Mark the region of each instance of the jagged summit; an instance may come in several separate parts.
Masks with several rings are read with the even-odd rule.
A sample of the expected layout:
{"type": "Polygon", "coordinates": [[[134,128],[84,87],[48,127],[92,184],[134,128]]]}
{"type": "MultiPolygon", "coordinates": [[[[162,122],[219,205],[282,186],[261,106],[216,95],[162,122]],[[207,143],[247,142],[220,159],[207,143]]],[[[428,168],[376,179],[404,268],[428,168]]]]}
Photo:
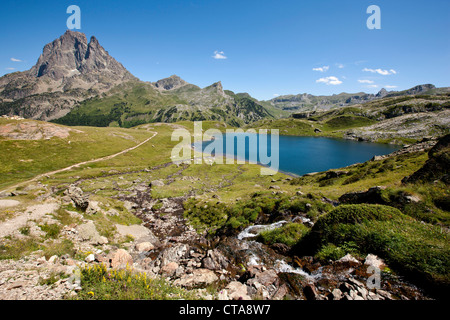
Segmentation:
{"type": "Polygon", "coordinates": [[[93,35],[88,43],[85,33],[68,30],[59,38],[45,45],[37,63],[29,70],[6,75],[0,78],[0,111],[4,114],[19,114],[29,118],[44,120],[52,120],[63,116],[69,112],[77,103],[108,91],[112,88],[131,80],[138,81],[124,66],[111,57],[93,35]]]}
{"type": "Polygon", "coordinates": [[[129,79],[130,80],[134,78],[122,65],[109,55],[107,51],[102,47],[96,38],[92,36],[88,44],[85,34],[79,32],[67,30],[61,37],[46,45],[35,66],[29,71],[32,76],[39,77],[46,76],[54,80],[59,80],[79,75],[89,75],[90,81],[95,81],[95,74],[101,74],[102,78],[112,82],[129,79]]]}

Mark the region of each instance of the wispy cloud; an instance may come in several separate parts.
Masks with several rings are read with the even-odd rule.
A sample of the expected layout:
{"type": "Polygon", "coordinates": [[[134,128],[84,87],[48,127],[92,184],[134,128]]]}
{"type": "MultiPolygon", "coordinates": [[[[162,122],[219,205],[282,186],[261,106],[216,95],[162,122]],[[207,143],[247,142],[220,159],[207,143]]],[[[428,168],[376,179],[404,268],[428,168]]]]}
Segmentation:
{"type": "Polygon", "coordinates": [[[10,58],[11,61],[16,62],[22,62],[22,60],[14,58],[10,58]]]}
{"type": "Polygon", "coordinates": [[[7,70],[11,70],[9,71],[15,70],[15,68],[9,67],[10,68],[4,68],[7,70]]]}
{"type": "Polygon", "coordinates": [[[275,97],[279,97],[281,95],[276,93],[272,95],[275,97]]]}
{"type": "Polygon", "coordinates": [[[373,69],[365,68],[361,71],[366,72],[377,73],[381,75],[389,75],[398,74],[396,73],[398,72],[393,69],[388,70],[384,70],[379,68],[377,69],[373,69]]]}
{"type": "Polygon", "coordinates": [[[311,69],[314,71],[324,72],[328,71],[330,67],[328,66],[325,66],[321,67],[311,69]]]}
{"type": "Polygon", "coordinates": [[[360,83],[368,84],[372,84],[375,82],[371,80],[367,80],[361,79],[357,81],[360,83]]]}
{"type": "Polygon", "coordinates": [[[372,85],[367,85],[367,88],[378,88],[379,86],[375,84],[370,84],[372,85]]]}
{"type": "Polygon", "coordinates": [[[331,77],[321,78],[317,80],[316,79],[316,83],[324,83],[328,85],[339,85],[343,83],[343,82],[338,79],[337,77],[331,76],[329,76],[331,77]]]}
{"type": "Polygon", "coordinates": [[[399,86],[391,85],[386,85],[385,88],[388,89],[393,89],[398,87],[399,86]]]}
{"type": "Polygon", "coordinates": [[[224,53],[223,51],[215,51],[214,54],[213,58],[216,59],[227,59],[227,58],[224,53]]]}
{"type": "Polygon", "coordinates": [[[342,69],[345,67],[344,64],[340,63],[336,63],[337,68],[342,69]]]}

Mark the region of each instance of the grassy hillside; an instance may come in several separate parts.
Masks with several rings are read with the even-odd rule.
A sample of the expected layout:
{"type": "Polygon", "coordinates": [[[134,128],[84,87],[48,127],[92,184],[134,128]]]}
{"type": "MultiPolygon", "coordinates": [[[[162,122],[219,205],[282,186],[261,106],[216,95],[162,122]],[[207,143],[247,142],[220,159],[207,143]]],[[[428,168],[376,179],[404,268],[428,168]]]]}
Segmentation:
{"type": "Polygon", "coordinates": [[[247,126],[257,128],[272,128],[280,130],[280,134],[291,135],[311,135],[337,137],[357,140],[390,143],[409,143],[420,140],[426,136],[438,137],[448,133],[450,126],[450,95],[446,94],[424,95],[418,95],[387,97],[382,99],[348,107],[340,108],[328,111],[316,112],[306,112],[293,114],[290,119],[266,120],[261,120],[247,126]]]}
{"type": "Polygon", "coordinates": [[[131,127],[141,124],[147,123],[164,122],[171,123],[184,120],[193,121],[209,120],[216,121],[222,121],[234,126],[241,126],[259,119],[273,116],[261,105],[249,98],[223,92],[221,86],[216,84],[202,89],[196,86],[188,84],[172,90],[160,91],[150,84],[141,82],[131,82],[121,85],[102,95],[83,101],[67,115],[54,121],[56,123],[68,125],[80,125],[104,127],[108,126],[131,127]]]}
{"type": "MultiPolygon", "coordinates": [[[[46,192],[53,189],[56,197],[72,183],[77,182],[78,186],[96,200],[123,209],[122,199],[136,196],[136,188],[143,185],[148,194],[142,196],[152,202],[156,209],[166,198],[186,196],[184,216],[193,227],[210,235],[229,236],[252,224],[268,224],[279,220],[307,217],[318,225],[312,229],[298,223],[285,224],[284,228],[263,233],[257,240],[269,244],[284,243],[294,255],[301,256],[306,241],[311,252],[307,253],[325,261],[340,258],[349,252],[358,257],[363,257],[368,253],[376,253],[387,261],[394,272],[433,287],[445,288],[448,283],[448,236],[446,232],[450,222],[450,215],[445,200],[450,196],[447,185],[443,181],[433,182],[415,181],[404,185],[401,180],[422,168],[430,156],[425,151],[409,153],[298,178],[291,178],[281,173],[270,176],[260,176],[260,166],[250,164],[240,165],[193,164],[175,165],[170,163],[171,149],[177,142],[170,141],[173,128],[183,126],[192,131],[192,122],[180,122],[175,124],[145,124],[131,129],[76,127],[69,137],[35,141],[1,140],[0,145],[9,152],[2,154],[2,186],[22,181],[46,170],[53,170],[80,161],[116,152],[146,139],[152,130],[159,133],[151,141],[141,147],[119,156],[39,179],[46,192]],[[364,192],[375,186],[383,186],[374,197],[363,203],[354,203],[334,209],[334,205],[346,194],[353,192],[364,192]],[[146,188],[153,180],[158,180],[163,183],[146,188]],[[372,205],[383,205],[385,209],[374,211],[372,205]],[[393,219],[385,219],[386,214],[393,219]]],[[[132,218],[123,214],[116,217],[99,216],[92,218],[102,234],[109,238],[113,221],[132,218]]],[[[41,186],[27,195],[15,198],[24,201],[39,196],[41,186]]],[[[214,128],[226,129],[224,123],[206,122],[202,129],[214,128]]],[[[290,129],[309,133],[312,127],[301,125],[290,129]]],[[[292,126],[310,121],[291,119],[292,126]]],[[[3,210],[0,214],[7,218],[11,213],[3,210]]],[[[1,120],[8,124],[12,120],[1,120]]]]}
{"type": "MultiPolygon", "coordinates": [[[[0,154],[0,188],[32,178],[36,175],[59,169],[81,162],[110,155],[134,146],[143,141],[152,135],[150,132],[143,130],[138,130],[115,128],[74,127],[68,138],[62,138],[54,137],[48,140],[11,140],[4,137],[0,138],[0,148],[2,151],[0,154]]],[[[12,122],[0,118],[0,126],[12,122]]],[[[31,121],[39,125],[39,121],[31,121]]],[[[22,121],[23,122],[30,122],[30,120],[22,121]]]]}

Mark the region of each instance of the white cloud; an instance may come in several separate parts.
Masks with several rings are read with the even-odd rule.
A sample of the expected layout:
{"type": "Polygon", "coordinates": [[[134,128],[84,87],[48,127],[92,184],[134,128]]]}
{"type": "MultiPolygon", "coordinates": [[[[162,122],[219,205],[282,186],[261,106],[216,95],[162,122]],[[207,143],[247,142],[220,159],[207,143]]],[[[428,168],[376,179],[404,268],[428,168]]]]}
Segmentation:
{"type": "Polygon", "coordinates": [[[14,62],[22,62],[22,60],[14,58],[9,59],[14,62]]]}
{"type": "Polygon", "coordinates": [[[330,76],[330,77],[322,78],[321,78],[317,80],[316,79],[316,83],[324,83],[328,85],[338,85],[344,83],[337,78],[338,77],[330,76]]]}
{"type": "Polygon", "coordinates": [[[224,53],[223,51],[215,51],[214,54],[213,58],[216,59],[227,59],[227,58],[224,53]]]}
{"type": "Polygon", "coordinates": [[[394,85],[393,85],[386,85],[385,88],[388,89],[393,89],[398,87],[394,85]]]}
{"type": "Polygon", "coordinates": [[[11,71],[16,69],[14,68],[13,68],[9,67],[11,68],[6,68],[6,70],[10,70],[11,71]]]}
{"type": "Polygon", "coordinates": [[[372,84],[375,82],[371,80],[358,80],[359,83],[372,84]]]}
{"type": "Polygon", "coordinates": [[[339,63],[336,64],[336,65],[339,69],[343,69],[345,66],[343,64],[339,63]]]}
{"type": "Polygon", "coordinates": [[[324,67],[314,68],[311,70],[315,71],[324,72],[328,71],[330,67],[328,66],[322,66],[324,67]]]}
{"type": "Polygon", "coordinates": [[[378,88],[378,85],[374,84],[370,85],[367,85],[368,88],[378,88]]]}
{"type": "Polygon", "coordinates": [[[388,70],[384,70],[379,68],[377,69],[373,69],[365,68],[361,71],[366,72],[377,73],[381,75],[390,75],[397,74],[397,72],[393,69],[388,70]]]}
{"type": "Polygon", "coordinates": [[[277,97],[279,97],[281,95],[276,93],[272,96],[277,97]]]}

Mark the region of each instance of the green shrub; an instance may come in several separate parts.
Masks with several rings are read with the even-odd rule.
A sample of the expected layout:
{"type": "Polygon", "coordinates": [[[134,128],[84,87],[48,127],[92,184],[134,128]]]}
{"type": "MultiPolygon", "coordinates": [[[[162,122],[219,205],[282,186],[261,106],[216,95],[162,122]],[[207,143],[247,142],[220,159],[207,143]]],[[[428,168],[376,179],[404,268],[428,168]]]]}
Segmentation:
{"type": "Polygon", "coordinates": [[[46,236],[44,237],[49,238],[56,239],[58,236],[62,228],[61,225],[57,224],[47,224],[47,223],[43,225],[39,225],[40,229],[45,232],[46,232],[46,236]]]}
{"type": "Polygon", "coordinates": [[[278,228],[271,230],[267,230],[260,233],[258,237],[258,240],[268,245],[276,243],[282,243],[287,245],[292,246],[298,242],[303,236],[309,232],[309,228],[308,228],[302,224],[296,223],[289,223],[278,228]]]}
{"type": "Polygon", "coordinates": [[[68,239],[65,239],[61,241],[55,241],[45,245],[43,252],[46,259],[49,259],[50,257],[55,255],[60,257],[61,256],[67,254],[71,255],[69,256],[74,256],[75,252],[74,245],[72,241],[68,239]]]}
{"type": "Polygon", "coordinates": [[[305,213],[309,216],[314,219],[320,214],[330,210],[332,205],[322,202],[320,197],[315,197],[311,195],[310,199],[298,198],[293,199],[286,195],[279,195],[275,196],[270,193],[257,192],[253,194],[251,198],[246,200],[241,200],[230,205],[219,203],[210,202],[204,203],[191,199],[184,203],[184,215],[193,227],[200,231],[208,230],[210,233],[214,233],[219,229],[225,232],[229,231],[234,232],[253,224],[258,221],[261,223],[270,223],[284,214],[292,214],[305,213]]]}
{"type": "MultiPolygon", "coordinates": [[[[423,286],[427,286],[431,291],[439,295],[450,285],[450,255],[449,236],[440,227],[419,222],[412,218],[403,214],[397,209],[388,206],[363,204],[361,205],[342,205],[321,217],[314,226],[309,234],[302,239],[296,248],[299,255],[306,248],[317,254],[325,245],[332,244],[341,247],[351,242],[355,244],[357,250],[363,254],[374,253],[384,258],[389,266],[423,286]]],[[[329,248],[323,254],[334,251],[329,248]]]]}
{"type": "Polygon", "coordinates": [[[354,205],[342,205],[333,210],[319,219],[315,227],[317,230],[331,225],[342,224],[352,224],[361,223],[365,221],[375,220],[384,221],[382,220],[397,219],[403,217],[403,215],[399,210],[392,207],[380,205],[358,204],[354,205]]]}
{"type": "Polygon", "coordinates": [[[346,253],[341,247],[337,247],[337,246],[331,243],[330,243],[326,245],[325,245],[319,250],[315,256],[315,258],[322,262],[329,262],[327,261],[332,260],[334,261],[339,259],[346,255],[346,253]]]}
{"type": "Polygon", "coordinates": [[[16,260],[34,251],[41,249],[43,247],[33,238],[27,238],[25,239],[16,239],[3,241],[0,244],[0,260],[12,259],[16,260]]]}

